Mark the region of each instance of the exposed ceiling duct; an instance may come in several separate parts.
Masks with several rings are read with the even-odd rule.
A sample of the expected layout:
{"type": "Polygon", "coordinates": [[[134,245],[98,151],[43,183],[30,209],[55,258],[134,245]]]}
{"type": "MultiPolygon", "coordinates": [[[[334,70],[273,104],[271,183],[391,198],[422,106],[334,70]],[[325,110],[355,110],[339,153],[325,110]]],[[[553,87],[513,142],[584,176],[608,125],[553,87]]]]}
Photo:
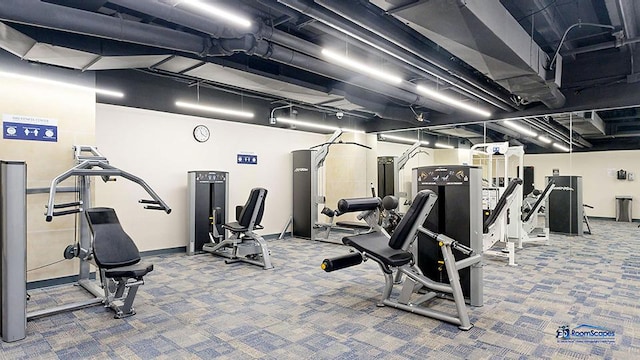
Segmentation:
{"type": "MultiPolygon", "coordinates": [[[[547,56],[502,5],[498,0],[456,0],[458,6],[454,6],[451,1],[419,1],[393,8],[389,6],[397,1],[381,0],[375,2],[389,8],[388,12],[426,37],[430,39],[518,96],[526,103],[541,101],[551,110],[564,106],[565,98],[554,81],[554,74],[548,74],[544,67],[548,60],[547,56]]],[[[335,1],[321,0],[322,3],[335,1]]]]}

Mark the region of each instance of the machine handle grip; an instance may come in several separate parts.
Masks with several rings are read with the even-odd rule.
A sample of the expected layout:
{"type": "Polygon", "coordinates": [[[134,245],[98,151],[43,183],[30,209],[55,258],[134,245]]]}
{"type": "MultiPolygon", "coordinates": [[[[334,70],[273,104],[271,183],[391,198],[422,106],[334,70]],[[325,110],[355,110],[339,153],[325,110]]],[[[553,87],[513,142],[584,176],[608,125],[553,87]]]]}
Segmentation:
{"type": "Polygon", "coordinates": [[[153,210],[157,210],[164,211],[168,214],[172,213],[170,208],[166,208],[161,206],[152,206],[148,205],[143,207],[145,208],[143,209],[153,210]]]}
{"type": "Polygon", "coordinates": [[[451,245],[453,249],[455,249],[465,255],[469,256],[473,253],[473,249],[470,248],[465,245],[458,243],[460,242],[454,241],[451,245]]]}
{"type": "Polygon", "coordinates": [[[47,223],[51,221],[53,216],[60,216],[67,215],[71,214],[78,213],[82,212],[84,210],[82,208],[79,208],[75,209],[66,210],[54,212],[53,211],[52,215],[47,215],[46,219],[47,223]]]}
{"type": "MultiPolygon", "coordinates": [[[[81,201],[76,201],[78,202],[73,202],[58,204],[54,204],[53,207],[54,209],[58,209],[82,205],[84,203],[81,201]]],[[[46,208],[48,208],[48,205],[45,205],[46,208]]]]}
{"type": "Polygon", "coordinates": [[[139,199],[139,203],[146,204],[151,204],[158,205],[159,203],[158,201],[154,200],[141,199],[140,201],[139,199]]]}

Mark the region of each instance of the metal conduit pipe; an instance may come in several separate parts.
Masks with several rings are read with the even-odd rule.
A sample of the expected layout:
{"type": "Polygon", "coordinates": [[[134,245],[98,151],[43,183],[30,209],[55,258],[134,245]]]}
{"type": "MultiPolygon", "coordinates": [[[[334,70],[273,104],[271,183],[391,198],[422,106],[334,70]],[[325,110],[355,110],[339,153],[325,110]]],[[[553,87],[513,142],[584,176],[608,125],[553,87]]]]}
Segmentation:
{"type": "Polygon", "coordinates": [[[234,52],[243,52],[311,71],[321,75],[350,83],[408,103],[431,108],[444,113],[451,113],[452,109],[439,103],[381,82],[361,77],[354,77],[352,72],[345,69],[296,52],[292,50],[261,40],[257,40],[250,34],[237,39],[223,39],[214,44],[209,40],[199,36],[178,31],[66,7],[34,0],[1,0],[0,5],[0,20],[15,22],[69,32],[134,43],[204,56],[211,55],[227,55],[234,52]]]}
{"type": "MultiPolygon", "coordinates": [[[[390,65],[403,69],[415,76],[431,80],[435,82],[437,77],[419,68],[397,58],[389,55],[349,36],[345,37],[343,33],[319,21],[306,23],[305,26],[327,34],[341,40],[362,50],[369,53],[374,53],[378,56],[385,59],[390,65]]],[[[282,31],[276,29],[270,38],[265,35],[264,38],[279,44],[315,57],[320,57],[321,48],[313,43],[308,42],[282,31]]],[[[277,0],[256,0],[261,4],[284,14],[293,19],[298,19],[300,14],[291,8],[277,2],[277,0]]],[[[472,97],[475,101],[484,101],[483,99],[458,87],[451,86],[450,89],[464,96],[472,97]]],[[[497,106],[506,111],[511,111],[512,107],[504,106],[497,106]]],[[[418,58],[414,56],[414,61],[419,62],[418,58]]]]}
{"type": "MultiPolygon", "coordinates": [[[[449,69],[453,64],[446,66],[438,63],[434,60],[423,56],[424,50],[424,44],[416,44],[417,40],[405,33],[379,23],[379,17],[374,22],[369,15],[367,7],[360,7],[357,12],[347,14],[343,11],[334,11],[333,5],[330,11],[299,0],[277,0],[279,2],[328,25],[348,32],[370,43],[391,55],[443,80],[448,83],[493,105],[507,111],[511,111],[515,106],[509,97],[486,88],[476,80],[460,73],[454,73],[449,69]],[[414,57],[419,57],[423,61],[414,61],[414,57]],[[343,18],[334,16],[337,14],[343,18]]],[[[335,5],[354,6],[352,2],[337,1],[330,4],[335,5]]],[[[325,2],[315,1],[326,8],[330,5],[325,2]]]]}
{"type": "Polygon", "coordinates": [[[551,125],[544,122],[544,121],[537,118],[525,118],[524,121],[528,124],[534,127],[545,134],[550,134],[554,136],[562,141],[566,142],[567,144],[572,143],[578,147],[582,148],[587,147],[591,147],[592,145],[586,141],[578,137],[572,140],[572,136],[558,129],[551,125]]]}
{"type": "Polygon", "coordinates": [[[576,132],[572,133],[562,125],[555,125],[551,123],[547,123],[542,119],[535,117],[531,120],[535,123],[539,124],[543,127],[547,129],[551,133],[561,134],[565,138],[568,143],[570,141],[574,144],[579,147],[592,147],[592,144],[585,140],[581,135],[576,132]]]}
{"type": "Polygon", "coordinates": [[[7,21],[97,37],[134,43],[154,47],[190,53],[200,55],[204,54],[210,46],[210,41],[199,36],[161,27],[144,24],[72,8],[52,4],[36,0],[1,0],[0,5],[0,20],[7,21]],[[64,24],[63,28],[60,24],[64,24]]]}
{"type": "MultiPolygon", "coordinates": [[[[290,62],[282,57],[282,51],[273,58],[269,53],[269,44],[263,40],[269,40],[297,51],[314,57],[321,58],[322,47],[300,39],[285,32],[254,22],[251,29],[246,30],[244,34],[237,31],[225,30],[221,27],[196,14],[181,10],[166,4],[148,0],[110,0],[110,3],[153,16],[183,26],[205,33],[220,40],[213,42],[217,45],[207,55],[216,56],[230,55],[236,52],[244,52],[250,55],[255,55],[288,64],[290,62]],[[232,38],[219,39],[225,35],[232,38]],[[245,36],[249,34],[254,37],[245,36]]],[[[451,113],[451,108],[426,98],[422,100],[418,99],[416,104],[429,107],[440,112],[451,113]]],[[[343,73],[342,77],[338,78],[334,75],[327,76],[341,81],[354,77],[352,73],[343,73]]],[[[416,92],[412,85],[406,83],[400,87],[406,91],[411,92],[416,92]]],[[[317,66],[310,71],[324,75],[331,72],[327,70],[320,70],[317,66]]],[[[390,98],[396,96],[389,94],[390,98]]],[[[322,68],[328,68],[324,64],[322,68]]]]}
{"type": "Polygon", "coordinates": [[[440,103],[414,93],[415,89],[406,82],[396,87],[383,82],[362,76],[354,76],[353,72],[349,70],[300,53],[285,47],[262,40],[256,40],[252,35],[245,35],[245,39],[220,39],[215,42],[211,54],[218,55],[228,55],[229,51],[238,52],[243,52],[316,73],[323,76],[335,79],[403,101],[407,103],[425,107],[448,114],[453,112],[451,108],[440,103]]]}

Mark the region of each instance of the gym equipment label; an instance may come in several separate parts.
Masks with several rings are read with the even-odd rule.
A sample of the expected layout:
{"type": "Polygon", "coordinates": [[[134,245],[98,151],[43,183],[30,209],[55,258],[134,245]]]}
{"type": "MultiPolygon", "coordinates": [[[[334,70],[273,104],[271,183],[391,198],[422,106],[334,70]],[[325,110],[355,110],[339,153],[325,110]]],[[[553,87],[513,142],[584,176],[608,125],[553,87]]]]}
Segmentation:
{"type": "Polygon", "coordinates": [[[44,118],[17,115],[3,114],[3,139],[25,140],[57,142],[57,120],[44,118]]]}

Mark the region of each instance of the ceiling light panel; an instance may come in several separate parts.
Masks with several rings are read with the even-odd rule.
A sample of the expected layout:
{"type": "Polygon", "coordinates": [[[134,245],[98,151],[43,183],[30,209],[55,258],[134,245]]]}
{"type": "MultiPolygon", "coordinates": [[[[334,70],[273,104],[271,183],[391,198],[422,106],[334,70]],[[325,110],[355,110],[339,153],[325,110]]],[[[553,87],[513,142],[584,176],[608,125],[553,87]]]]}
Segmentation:
{"type": "Polygon", "coordinates": [[[185,4],[184,5],[196,10],[202,11],[202,12],[216,17],[222,20],[244,28],[248,28],[252,25],[251,21],[241,16],[222,8],[204,2],[199,0],[185,0],[181,2],[180,1],[180,5],[185,4]]]}
{"type": "Polygon", "coordinates": [[[254,113],[250,112],[243,111],[231,109],[218,107],[214,106],[197,104],[180,101],[176,101],[175,105],[178,107],[207,112],[222,114],[241,117],[248,118],[254,118],[254,113]]]}
{"type": "Polygon", "coordinates": [[[362,62],[355,60],[351,59],[336,52],[331,50],[326,49],[322,49],[322,55],[336,63],[354,70],[380,79],[387,82],[394,84],[399,84],[402,82],[402,78],[396,75],[388,73],[388,72],[374,68],[362,62]]]}
{"type": "Polygon", "coordinates": [[[434,146],[439,148],[448,149],[454,149],[455,147],[451,145],[439,143],[435,143],[434,146]]]}
{"type": "Polygon", "coordinates": [[[424,86],[418,85],[416,88],[419,92],[433,99],[460,109],[480,115],[486,118],[491,116],[490,112],[475,106],[470,105],[466,103],[452,98],[442,93],[442,92],[431,89],[424,86]]]}
{"type": "Polygon", "coordinates": [[[502,122],[504,123],[503,124],[525,135],[532,137],[537,137],[538,135],[537,133],[525,127],[511,121],[507,120],[506,120],[502,122]]]}
{"type": "MultiPolygon", "coordinates": [[[[392,140],[411,143],[415,143],[419,140],[415,139],[397,136],[392,135],[380,134],[380,137],[384,140],[392,140]]],[[[429,145],[429,141],[419,141],[421,145],[429,145]]]]}
{"type": "Polygon", "coordinates": [[[276,119],[276,123],[280,123],[287,124],[304,127],[317,129],[322,130],[334,131],[339,129],[345,132],[358,133],[365,133],[364,131],[360,130],[344,128],[340,128],[335,126],[328,125],[294,119],[278,117],[276,119]]]}
{"type": "Polygon", "coordinates": [[[73,89],[88,91],[107,96],[120,98],[124,97],[124,93],[118,91],[105,89],[93,88],[91,87],[72,84],[60,81],[51,80],[43,78],[35,77],[12,73],[0,72],[0,76],[5,77],[21,80],[37,82],[38,83],[60,86],[73,89]]]}
{"type": "Polygon", "coordinates": [[[561,144],[557,143],[553,143],[553,147],[554,147],[558,149],[563,151],[567,152],[571,151],[569,150],[571,149],[561,144]]]}

